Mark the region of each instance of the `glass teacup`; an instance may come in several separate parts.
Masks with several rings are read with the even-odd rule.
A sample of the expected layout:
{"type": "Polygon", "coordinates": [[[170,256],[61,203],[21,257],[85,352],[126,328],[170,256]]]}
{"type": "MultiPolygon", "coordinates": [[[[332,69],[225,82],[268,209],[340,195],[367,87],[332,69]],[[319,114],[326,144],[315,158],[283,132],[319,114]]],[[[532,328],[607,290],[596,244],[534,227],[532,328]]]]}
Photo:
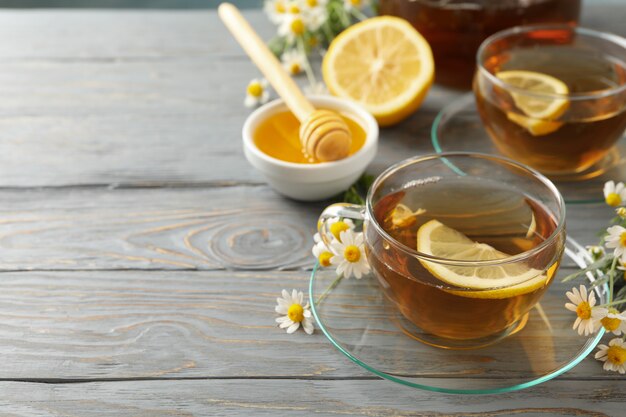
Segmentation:
{"type": "Polygon", "coordinates": [[[380,0],[379,12],[383,14],[399,16],[409,21],[427,40],[432,48],[436,66],[436,82],[450,86],[467,89],[471,88],[471,81],[475,66],[475,54],[480,44],[489,36],[503,29],[521,25],[545,23],[559,23],[575,25],[578,21],[582,0],[380,0]]]}
{"type": "Polygon", "coordinates": [[[481,118],[493,142],[502,154],[528,165],[550,176],[577,179],[583,179],[602,173],[602,161],[626,129],[626,39],[606,33],[560,25],[518,27],[500,32],[487,39],[481,46],[477,54],[477,70],[474,81],[474,93],[481,118]]]}
{"type": "Polygon", "coordinates": [[[333,239],[328,220],[337,217],[363,220],[366,256],[373,273],[391,304],[419,329],[421,333],[412,335],[429,344],[449,348],[469,348],[488,345],[524,327],[529,310],[539,301],[554,278],[563,253],[565,240],[564,203],[555,186],[538,172],[506,158],[474,153],[444,153],[416,157],[396,164],[380,175],[370,189],[365,206],[334,204],[325,209],[320,218],[319,231],[326,243],[333,239]]]}

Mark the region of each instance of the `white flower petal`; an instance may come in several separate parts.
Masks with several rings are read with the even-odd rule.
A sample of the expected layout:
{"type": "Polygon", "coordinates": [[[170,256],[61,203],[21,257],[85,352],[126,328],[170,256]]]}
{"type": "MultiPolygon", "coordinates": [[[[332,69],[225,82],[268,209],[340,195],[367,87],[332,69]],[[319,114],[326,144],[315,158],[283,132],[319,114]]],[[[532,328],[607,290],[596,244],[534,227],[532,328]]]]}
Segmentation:
{"type": "Polygon", "coordinates": [[[287,333],[290,334],[294,332],[299,328],[300,324],[299,322],[296,322],[291,325],[291,326],[287,328],[287,333]]]}
{"type": "Polygon", "coordinates": [[[302,322],[302,324],[304,331],[308,334],[312,334],[314,331],[314,327],[311,321],[306,319],[305,318],[302,322]]]}
{"type": "Polygon", "coordinates": [[[249,108],[255,107],[258,103],[257,99],[254,97],[250,95],[247,95],[244,101],[244,105],[249,108]]]}
{"type": "Polygon", "coordinates": [[[295,324],[294,323],[292,320],[288,319],[288,320],[282,322],[279,326],[281,328],[286,328],[295,324]]]}
{"type": "Polygon", "coordinates": [[[615,190],[615,185],[614,181],[607,181],[604,185],[603,189],[603,193],[605,197],[606,197],[615,190]]]}

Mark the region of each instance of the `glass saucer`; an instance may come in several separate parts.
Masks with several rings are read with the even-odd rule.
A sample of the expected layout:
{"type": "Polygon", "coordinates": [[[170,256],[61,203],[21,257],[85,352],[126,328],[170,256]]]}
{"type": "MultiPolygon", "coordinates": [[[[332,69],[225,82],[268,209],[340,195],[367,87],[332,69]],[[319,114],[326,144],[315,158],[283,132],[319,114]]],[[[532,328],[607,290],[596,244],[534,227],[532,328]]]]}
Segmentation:
{"type": "MultiPolygon", "coordinates": [[[[449,151],[468,151],[500,155],[484,128],[476,107],[473,93],[468,93],[442,109],[435,119],[431,129],[431,139],[433,147],[437,153],[449,151]]],[[[577,174],[577,178],[551,178],[565,199],[566,203],[575,204],[595,203],[603,201],[602,189],[605,182],[609,180],[620,181],[626,181],[626,141],[622,138],[606,158],[583,173],[577,174]]]]}
{"type": "MultiPolygon", "coordinates": [[[[309,291],[313,314],[320,329],[336,348],[357,364],[378,376],[411,387],[439,392],[469,394],[486,394],[507,392],[528,388],[549,380],[571,369],[585,358],[595,347],[604,334],[603,328],[598,334],[588,337],[579,336],[571,327],[575,318],[564,306],[566,299],[565,292],[577,283],[560,283],[561,277],[573,272],[575,268],[584,268],[589,259],[585,249],[568,237],[562,269],[540,303],[541,307],[531,310],[526,326],[518,332],[493,345],[473,350],[448,350],[430,346],[416,340],[414,334],[420,331],[395,310],[383,294],[375,277],[371,274],[359,279],[337,279],[335,270],[315,267],[311,275],[309,291]]],[[[608,290],[607,285],[595,288],[599,304],[606,303],[608,290]]]]}

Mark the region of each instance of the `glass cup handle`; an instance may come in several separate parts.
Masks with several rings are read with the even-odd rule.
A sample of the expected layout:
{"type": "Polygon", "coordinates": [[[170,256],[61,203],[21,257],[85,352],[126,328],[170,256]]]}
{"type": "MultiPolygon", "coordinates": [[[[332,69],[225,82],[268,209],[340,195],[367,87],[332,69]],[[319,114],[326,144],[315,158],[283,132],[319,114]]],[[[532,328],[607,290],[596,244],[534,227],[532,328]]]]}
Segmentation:
{"type": "Polygon", "coordinates": [[[355,220],[366,220],[365,206],[345,203],[337,203],[326,207],[320,216],[318,222],[318,231],[321,238],[328,247],[330,247],[330,242],[332,241],[333,235],[330,229],[329,220],[332,218],[347,218],[355,220]]]}

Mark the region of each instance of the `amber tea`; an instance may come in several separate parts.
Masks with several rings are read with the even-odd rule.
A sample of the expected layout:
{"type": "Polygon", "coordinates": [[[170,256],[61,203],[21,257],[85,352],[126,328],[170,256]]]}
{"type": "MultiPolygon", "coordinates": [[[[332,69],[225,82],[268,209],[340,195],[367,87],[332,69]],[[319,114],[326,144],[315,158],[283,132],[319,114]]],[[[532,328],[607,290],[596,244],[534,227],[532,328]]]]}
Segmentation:
{"type": "Polygon", "coordinates": [[[495,145],[503,154],[551,175],[569,174],[583,172],[602,160],[626,129],[626,68],[624,47],[614,46],[615,51],[604,51],[599,44],[575,45],[583,36],[568,29],[529,32],[526,40],[522,39],[525,34],[517,34],[516,45],[507,46],[505,35],[499,41],[500,45],[486,46],[480,71],[476,75],[474,88],[477,106],[484,124],[495,145]],[[543,39],[536,43],[529,38],[543,39]]]}
{"type": "Polygon", "coordinates": [[[514,260],[498,265],[488,264],[488,260],[499,260],[530,251],[542,244],[556,230],[557,222],[553,215],[538,201],[516,190],[514,186],[495,181],[461,176],[449,178],[433,177],[432,181],[421,181],[382,197],[374,206],[373,210],[376,221],[393,240],[389,240],[369,226],[366,230],[368,259],[385,293],[407,319],[426,332],[449,339],[477,339],[508,330],[516,323],[522,322],[525,316],[547,289],[558,268],[562,247],[555,246],[521,260],[514,260]],[[427,261],[411,255],[411,250],[454,261],[461,261],[463,265],[427,261]]]}
{"type": "Polygon", "coordinates": [[[453,87],[470,88],[475,66],[475,54],[481,42],[491,35],[501,30],[515,26],[542,23],[562,23],[575,24],[579,18],[581,0],[380,0],[380,13],[406,18],[427,40],[432,48],[436,66],[436,81],[453,87]]]}

